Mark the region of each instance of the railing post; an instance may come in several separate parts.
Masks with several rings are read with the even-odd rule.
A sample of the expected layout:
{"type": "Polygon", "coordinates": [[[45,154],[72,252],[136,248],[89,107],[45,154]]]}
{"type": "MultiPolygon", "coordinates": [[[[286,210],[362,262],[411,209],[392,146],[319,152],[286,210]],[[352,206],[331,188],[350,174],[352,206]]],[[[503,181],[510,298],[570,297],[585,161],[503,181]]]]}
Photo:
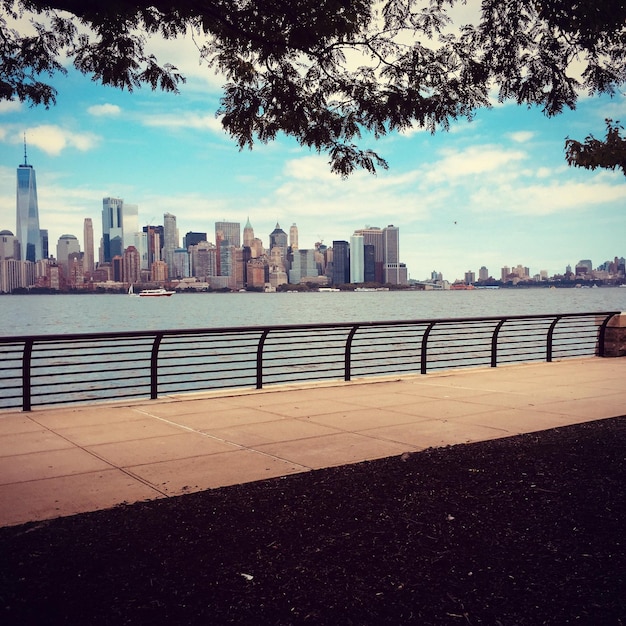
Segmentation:
{"type": "Polygon", "coordinates": [[[271,329],[265,329],[262,333],[257,347],[256,368],[256,389],[262,389],[263,383],[263,349],[265,341],[271,329]]]}
{"type": "Polygon", "coordinates": [[[622,313],[612,313],[606,317],[599,328],[598,339],[598,346],[597,355],[600,357],[616,357],[626,355],[626,314],[622,313]],[[610,327],[610,332],[607,331],[610,327]],[[607,350],[607,343],[609,344],[607,350]]]}
{"type": "Polygon", "coordinates": [[[552,362],[553,354],[553,336],[556,325],[562,318],[562,316],[557,316],[551,324],[549,328],[547,336],[546,355],[546,362],[552,362]]]}
{"type": "Polygon", "coordinates": [[[422,338],[421,351],[421,359],[420,374],[427,374],[427,345],[428,337],[433,327],[435,326],[436,322],[432,321],[428,326],[424,333],[422,338]]]}
{"type": "Polygon", "coordinates": [[[27,339],[24,345],[24,349],[22,359],[22,411],[31,411],[31,366],[32,352],[34,341],[33,339],[27,339]]]}
{"type": "Polygon", "coordinates": [[[151,373],[150,377],[151,383],[151,387],[150,398],[154,400],[158,398],[158,355],[160,344],[164,336],[164,333],[156,333],[151,352],[151,360],[150,369],[151,373]]]}
{"type": "Polygon", "coordinates": [[[351,380],[351,350],[352,342],[353,338],[357,331],[360,326],[356,325],[351,329],[346,341],[345,349],[344,364],[344,380],[347,382],[351,380]]]}
{"type": "Polygon", "coordinates": [[[499,332],[504,323],[507,321],[505,317],[499,321],[495,328],[492,336],[491,349],[491,367],[497,367],[497,344],[498,340],[499,332]]]}

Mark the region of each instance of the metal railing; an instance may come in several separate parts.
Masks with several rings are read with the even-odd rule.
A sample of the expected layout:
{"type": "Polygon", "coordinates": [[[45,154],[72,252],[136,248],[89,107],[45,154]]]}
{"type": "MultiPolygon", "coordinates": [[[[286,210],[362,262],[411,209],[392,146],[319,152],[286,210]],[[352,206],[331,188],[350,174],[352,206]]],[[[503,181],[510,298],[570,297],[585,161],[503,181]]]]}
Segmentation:
{"type": "Polygon", "coordinates": [[[401,321],[265,326],[7,337],[0,337],[0,408],[19,408],[27,412],[34,406],[139,398],[156,398],[166,395],[234,388],[261,388],[267,385],[329,380],[350,380],[356,377],[399,375],[462,367],[495,366],[508,363],[540,361],[604,354],[604,333],[609,320],[619,312],[594,312],[589,313],[401,321]]]}

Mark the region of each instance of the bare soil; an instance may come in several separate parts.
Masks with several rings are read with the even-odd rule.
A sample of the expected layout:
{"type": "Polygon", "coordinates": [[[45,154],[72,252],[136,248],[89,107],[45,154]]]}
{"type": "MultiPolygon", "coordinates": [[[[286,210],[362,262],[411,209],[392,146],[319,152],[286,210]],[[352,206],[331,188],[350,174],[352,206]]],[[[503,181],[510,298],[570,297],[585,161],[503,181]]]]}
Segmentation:
{"type": "Polygon", "coordinates": [[[172,498],[117,507],[109,510],[0,529],[0,622],[5,625],[238,624],[394,625],[485,624],[495,625],[582,624],[601,626],[626,624],[626,497],[626,416],[493,441],[442,448],[172,498]]]}

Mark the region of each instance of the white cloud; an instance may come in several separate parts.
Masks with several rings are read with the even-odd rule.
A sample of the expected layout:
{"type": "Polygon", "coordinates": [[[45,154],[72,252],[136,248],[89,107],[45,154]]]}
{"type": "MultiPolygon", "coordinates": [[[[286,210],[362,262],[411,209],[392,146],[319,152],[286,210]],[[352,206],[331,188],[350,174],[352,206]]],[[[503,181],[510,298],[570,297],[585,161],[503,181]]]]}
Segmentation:
{"type": "Polygon", "coordinates": [[[519,132],[508,133],[508,137],[517,143],[525,143],[531,140],[535,135],[535,133],[531,131],[517,131],[519,132]]]}
{"type": "Polygon", "coordinates": [[[106,104],[90,106],[87,110],[89,114],[97,117],[106,116],[118,116],[121,112],[121,108],[117,105],[106,103],[106,104]]]}
{"type": "Polygon", "coordinates": [[[429,181],[434,183],[441,182],[449,183],[464,177],[482,175],[494,172],[501,172],[506,165],[522,161],[528,157],[525,152],[517,150],[508,150],[492,145],[485,145],[481,146],[473,146],[459,151],[442,150],[443,158],[428,167],[425,177],[429,181]]]}
{"type": "Polygon", "coordinates": [[[154,127],[159,127],[176,129],[180,128],[202,130],[224,134],[224,130],[219,119],[211,115],[200,115],[193,113],[182,113],[178,114],[150,115],[142,117],[142,123],[147,126],[154,127]]]}
{"type": "MultiPolygon", "coordinates": [[[[26,129],[26,136],[28,145],[33,145],[50,155],[57,156],[65,149],[74,148],[83,152],[93,149],[99,142],[99,137],[92,133],[77,133],[55,125],[41,125],[26,129]]],[[[23,135],[19,135],[19,142],[23,141],[23,135]]]]}
{"type": "Polygon", "coordinates": [[[23,104],[18,101],[12,100],[10,101],[0,101],[0,114],[13,113],[20,110],[23,104]]]}

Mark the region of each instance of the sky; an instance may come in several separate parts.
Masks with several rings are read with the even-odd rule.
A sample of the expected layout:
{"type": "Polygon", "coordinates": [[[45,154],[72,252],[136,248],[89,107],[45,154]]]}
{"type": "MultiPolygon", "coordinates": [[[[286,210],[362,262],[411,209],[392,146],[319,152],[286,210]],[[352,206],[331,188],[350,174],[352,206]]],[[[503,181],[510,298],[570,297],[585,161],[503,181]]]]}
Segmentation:
{"type": "Polygon", "coordinates": [[[181,239],[187,231],[207,232],[209,241],[214,241],[215,221],[249,221],[265,245],[277,222],[286,233],[294,222],[298,227],[300,248],[312,248],[317,241],[348,240],[356,228],[394,225],[400,228],[400,261],[406,263],[410,277],[422,281],[435,271],[451,282],[484,265],[498,279],[502,266],[527,266],[533,275],[545,269],[550,276],[589,258],[595,266],[626,254],[626,177],[619,171],[568,168],[563,155],[566,136],[582,140],[590,133],[603,138],[606,118],[626,121],[626,97],[581,98],[576,110],[548,119],[539,111],[509,103],[478,112],[474,120],[453,122],[450,131],[393,133],[379,140],[362,138],[360,146],[372,148],[388,161],[390,168],[373,176],[361,171],[344,180],[331,173],[327,156],[299,146],[293,139],[283,138],[241,152],[216,119],[222,83],[212,70],[199,65],[197,50],[187,41],[151,43],[161,62],[172,61],[188,79],[177,95],[143,89],[129,93],[102,86],[73,71],[52,81],[58,92],[57,104],[48,109],[11,102],[0,102],[0,230],[16,231],[16,168],[24,162],[24,137],[26,133],[28,161],[36,170],[40,227],[49,231],[49,250],[55,256],[57,239],[64,234],[75,235],[83,246],[83,218],[92,217],[96,243],[101,235],[102,198],[113,195],[139,207],[140,226],[162,224],[164,212],[176,214],[181,239]]]}

